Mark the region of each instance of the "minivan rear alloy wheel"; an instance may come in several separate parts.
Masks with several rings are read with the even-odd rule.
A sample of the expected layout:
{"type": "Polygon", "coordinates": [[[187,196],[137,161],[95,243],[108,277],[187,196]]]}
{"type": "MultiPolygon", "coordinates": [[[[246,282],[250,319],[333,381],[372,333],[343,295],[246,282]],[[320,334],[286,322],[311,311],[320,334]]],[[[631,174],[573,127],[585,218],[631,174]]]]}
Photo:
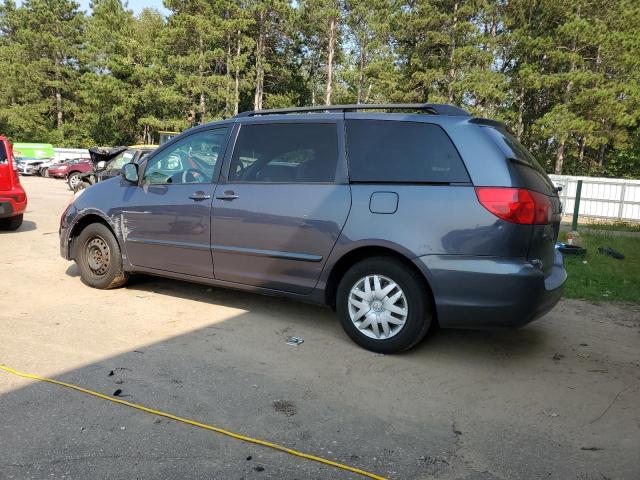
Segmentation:
{"type": "Polygon", "coordinates": [[[104,224],[94,223],[87,226],[79,235],[75,243],[75,260],[78,266],[83,282],[92,287],[102,289],[116,288],[125,284],[128,278],[128,274],[124,272],[121,252],[118,244],[112,233],[104,224]]]}
{"type": "Polygon", "coordinates": [[[419,274],[396,259],[385,257],[375,257],[357,263],[346,272],[338,288],[336,303],[338,316],[346,333],[357,343],[366,349],[381,353],[393,353],[406,350],[417,344],[426,334],[431,323],[431,307],[426,284],[419,274]]]}

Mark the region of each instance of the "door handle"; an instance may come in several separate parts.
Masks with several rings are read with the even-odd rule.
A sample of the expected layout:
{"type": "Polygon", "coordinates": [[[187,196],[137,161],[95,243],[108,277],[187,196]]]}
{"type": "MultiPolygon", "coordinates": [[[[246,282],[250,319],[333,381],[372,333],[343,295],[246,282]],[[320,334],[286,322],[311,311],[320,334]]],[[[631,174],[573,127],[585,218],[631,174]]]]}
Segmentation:
{"type": "Polygon", "coordinates": [[[230,201],[239,198],[238,195],[236,195],[234,191],[230,190],[226,190],[223,194],[219,195],[216,196],[216,199],[224,200],[228,200],[230,201]]]}
{"type": "Polygon", "coordinates": [[[198,201],[206,200],[211,198],[211,196],[206,194],[206,193],[200,191],[194,193],[189,196],[189,198],[193,200],[198,201]]]}

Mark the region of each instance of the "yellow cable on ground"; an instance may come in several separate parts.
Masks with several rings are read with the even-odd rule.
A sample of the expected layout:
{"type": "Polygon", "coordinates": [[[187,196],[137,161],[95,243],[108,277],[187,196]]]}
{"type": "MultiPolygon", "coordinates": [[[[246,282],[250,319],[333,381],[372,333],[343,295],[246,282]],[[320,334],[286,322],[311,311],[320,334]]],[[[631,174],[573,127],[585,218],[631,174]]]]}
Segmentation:
{"type": "Polygon", "coordinates": [[[267,441],[254,438],[235,433],[224,429],[167,413],[113,397],[75,385],[52,379],[31,374],[20,372],[6,366],[0,365],[0,370],[22,377],[49,383],[65,387],[115,403],[120,404],[155,415],[160,416],[193,426],[212,431],[246,442],[263,446],[283,452],[291,455],[310,460],[351,472],[376,480],[386,480],[384,477],[353,467],[292,449],[267,441]]]}

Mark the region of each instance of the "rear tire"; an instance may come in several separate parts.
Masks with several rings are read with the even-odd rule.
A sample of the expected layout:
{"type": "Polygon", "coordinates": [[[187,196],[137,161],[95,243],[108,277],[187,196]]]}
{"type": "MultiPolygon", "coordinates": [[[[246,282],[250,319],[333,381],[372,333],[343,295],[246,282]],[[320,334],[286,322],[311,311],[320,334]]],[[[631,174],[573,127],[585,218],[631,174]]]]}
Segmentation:
{"type": "Polygon", "coordinates": [[[93,223],[84,228],[75,241],[75,260],[81,275],[82,281],[89,286],[100,289],[109,289],[121,287],[125,284],[129,275],[124,271],[121,251],[115,237],[105,225],[98,223],[93,223]]]}
{"type": "Polygon", "coordinates": [[[365,349],[380,353],[396,353],[410,349],[422,340],[428,331],[432,318],[432,307],[426,283],[419,274],[401,262],[389,257],[374,257],[357,263],[348,270],[342,279],[337,290],[336,307],[338,317],[346,333],[352,340],[365,349]]]}
{"type": "Polygon", "coordinates": [[[16,216],[0,219],[0,230],[13,231],[19,229],[23,222],[23,214],[21,214],[16,216]]]}

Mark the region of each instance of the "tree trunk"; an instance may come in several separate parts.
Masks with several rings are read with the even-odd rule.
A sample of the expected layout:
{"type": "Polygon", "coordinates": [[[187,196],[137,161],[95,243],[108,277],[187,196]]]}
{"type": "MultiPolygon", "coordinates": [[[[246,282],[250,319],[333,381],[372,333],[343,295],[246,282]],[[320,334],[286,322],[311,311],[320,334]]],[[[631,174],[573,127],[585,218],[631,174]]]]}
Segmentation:
{"type": "Polygon", "coordinates": [[[369,102],[371,92],[372,88],[372,83],[369,83],[368,90],[367,88],[367,93],[365,97],[364,102],[365,104],[369,102]]]}
{"type": "Polygon", "coordinates": [[[562,174],[563,165],[565,156],[565,151],[566,137],[563,137],[559,142],[556,155],[555,167],[554,172],[558,175],[562,174]]]}
{"type": "Polygon", "coordinates": [[[227,32],[227,40],[226,63],[226,70],[225,74],[226,80],[225,110],[225,114],[228,115],[230,111],[231,81],[231,35],[227,32]]]}
{"type": "Polygon", "coordinates": [[[456,47],[456,32],[458,19],[457,16],[459,6],[459,2],[455,2],[454,5],[453,20],[451,34],[451,45],[449,58],[449,62],[450,66],[449,73],[448,99],[449,103],[455,103],[455,95],[453,87],[453,83],[455,79],[456,75],[456,69],[454,63],[454,58],[456,47]]]}
{"type": "Polygon", "coordinates": [[[518,117],[516,131],[516,138],[520,141],[522,137],[524,129],[524,120],[523,122],[524,114],[524,106],[525,108],[524,99],[525,94],[524,87],[522,85],[518,94],[518,117]]]}
{"type": "Polygon", "coordinates": [[[362,95],[364,76],[364,63],[365,51],[363,46],[361,45],[360,49],[359,62],[359,72],[357,94],[357,104],[362,104],[362,95]]]}
{"type": "Polygon", "coordinates": [[[56,117],[57,121],[56,123],[58,128],[61,128],[63,123],[62,97],[59,89],[56,89],[55,93],[56,107],[56,117]]]}
{"type": "Polygon", "coordinates": [[[199,55],[199,63],[198,67],[199,71],[200,94],[199,95],[199,106],[200,118],[199,123],[203,123],[206,110],[205,102],[204,83],[204,45],[202,36],[200,36],[199,41],[200,50],[199,55]]]}
{"type": "Polygon", "coordinates": [[[335,18],[331,18],[329,25],[329,43],[328,47],[327,68],[327,77],[326,90],[325,105],[331,105],[332,88],[333,72],[333,66],[335,51],[337,21],[335,18]]]}
{"type": "Polygon", "coordinates": [[[239,75],[240,71],[240,66],[241,44],[241,33],[239,30],[237,33],[238,36],[237,41],[237,46],[235,64],[235,75],[234,98],[234,115],[237,115],[239,112],[239,85],[240,79],[239,75]]]}
{"type": "MultiPolygon", "coordinates": [[[[564,134],[559,142],[556,157],[555,174],[561,174],[565,156],[565,146],[567,138],[567,134],[564,134]]],[[[564,104],[568,105],[571,99],[571,93],[573,88],[574,82],[572,78],[570,78],[565,88],[564,100],[564,104]]],[[[569,72],[571,75],[575,70],[576,64],[573,58],[571,61],[569,72]]],[[[577,50],[577,40],[574,38],[572,46],[572,51],[574,54],[577,50]]]]}
{"type": "Polygon", "coordinates": [[[204,92],[200,92],[199,103],[199,108],[200,116],[199,123],[204,123],[204,118],[206,111],[205,100],[205,96],[204,92]]]}
{"type": "Polygon", "coordinates": [[[259,14],[259,31],[258,40],[256,44],[256,82],[254,100],[254,110],[261,110],[263,105],[264,85],[264,55],[266,31],[265,25],[266,17],[266,10],[262,9],[259,14]]]}
{"type": "Polygon", "coordinates": [[[597,160],[598,165],[602,167],[604,164],[604,158],[606,149],[606,145],[602,143],[599,147],[598,153],[597,160]]]}

